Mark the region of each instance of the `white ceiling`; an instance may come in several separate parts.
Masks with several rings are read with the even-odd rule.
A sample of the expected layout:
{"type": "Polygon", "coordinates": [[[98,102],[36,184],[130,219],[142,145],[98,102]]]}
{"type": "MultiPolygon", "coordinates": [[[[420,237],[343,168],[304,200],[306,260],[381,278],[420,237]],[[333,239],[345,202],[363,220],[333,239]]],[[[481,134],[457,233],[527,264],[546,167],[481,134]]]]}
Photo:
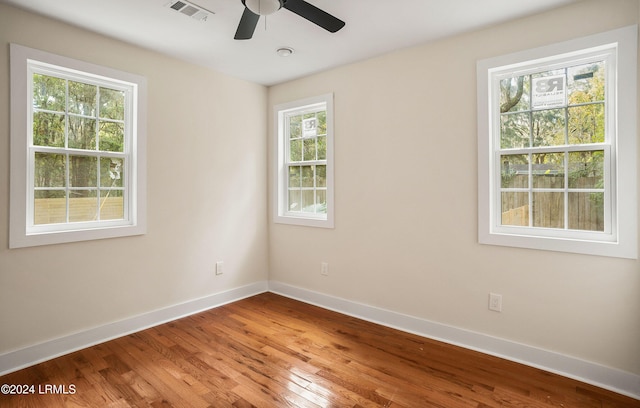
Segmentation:
{"type": "Polygon", "coordinates": [[[170,0],[0,0],[7,3],[67,22],[90,30],[223,72],[239,78],[266,85],[271,85],[337,66],[369,58],[392,51],[562,6],[579,0],[309,0],[309,2],[346,22],[346,26],[334,35],[289,11],[282,9],[267,17],[261,17],[252,39],[239,41],[233,38],[244,7],[240,0],[187,0],[213,12],[206,21],[197,21],[169,8],[170,0]],[[275,50],[285,45],[296,50],[292,56],[284,58],[277,55],[275,50]]]}

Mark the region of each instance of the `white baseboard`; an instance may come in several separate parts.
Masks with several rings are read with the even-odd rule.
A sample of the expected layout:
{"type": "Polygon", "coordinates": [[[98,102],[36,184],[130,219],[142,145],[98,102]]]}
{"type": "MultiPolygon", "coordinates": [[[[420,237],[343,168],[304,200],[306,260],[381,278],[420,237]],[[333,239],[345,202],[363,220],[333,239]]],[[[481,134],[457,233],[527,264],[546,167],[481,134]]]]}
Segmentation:
{"type": "Polygon", "coordinates": [[[341,313],[418,335],[520,363],[584,382],[640,400],[640,376],[630,373],[554,352],[478,333],[367,305],[274,281],[269,281],[269,291],[278,294],[341,313]]]}
{"type": "Polygon", "coordinates": [[[261,293],[268,291],[268,281],[262,281],[248,285],[157,310],[62,337],[0,355],[0,376],[30,366],[79,350],[161,324],[261,293]]]}

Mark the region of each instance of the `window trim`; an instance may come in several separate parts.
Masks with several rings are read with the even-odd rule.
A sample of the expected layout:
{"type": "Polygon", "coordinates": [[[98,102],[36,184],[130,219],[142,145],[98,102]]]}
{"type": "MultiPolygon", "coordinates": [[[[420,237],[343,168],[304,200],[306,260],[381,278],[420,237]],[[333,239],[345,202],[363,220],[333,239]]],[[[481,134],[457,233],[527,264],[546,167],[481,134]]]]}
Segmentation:
{"type": "Polygon", "coordinates": [[[10,43],[10,72],[11,76],[10,93],[11,114],[10,183],[10,231],[9,248],[17,248],[137,235],[146,234],[146,79],[141,76],[10,43]],[[32,174],[28,131],[32,120],[29,116],[31,100],[29,94],[29,76],[32,72],[31,65],[44,67],[53,66],[68,70],[72,76],[75,72],[87,77],[106,78],[115,82],[127,83],[132,89],[133,114],[131,120],[130,163],[126,164],[129,175],[128,219],[116,221],[86,222],[59,224],[60,228],[50,225],[43,227],[29,228],[28,201],[31,195],[29,189],[32,174]]]}
{"type": "Polygon", "coordinates": [[[274,145],[276,149],[274,210],[274,223],[327,228],[334,228],[334,156],[333,152],[334,140],[333,93],[321,95],[276,105],[273,109],[274,125],[274,145]],[[301,111],[321,104],[325,104],[326,110],[327,144],[326,161],[326,192],[327,208],[326,217],[315,214],[295,213],[289,212],[286,207],[288,188],[288,184],[285,160],[287,149],[285,138],[284,118],[286,114],[296,111],[301,111]]]}
{"type": "Polygon", "coordinates": [[[620,29],[534,49],[483,60],[477,62],[478,154],[478,243],[496,245],[636,259],[638,255],[637,240],[637,155],[636,143],[637,133],[636,121],[637,66],[637,26],[628,26],[620,29]],[[600,233],[601,239],[596,239],[599,234],[566,231],[552,236],[542,235],[533,228],[511,228],[499,227],[495,198],[496,184],[494,135],[495,115],[490,97],[495,97],[492,80],[495,73],[511,69],[516,72],[523,67],[538,63],[542,66],[563,60],[580,58],[586,51],[594,51],[616,48],[617,85],[615,107],[616,117],[612,124],[615,128],[611,143],[612,155],[616,161],[611,177],[616,177],[615,189],[612,193],[612,204],[611,213],[616,217],[609,234],[600,233]]]}

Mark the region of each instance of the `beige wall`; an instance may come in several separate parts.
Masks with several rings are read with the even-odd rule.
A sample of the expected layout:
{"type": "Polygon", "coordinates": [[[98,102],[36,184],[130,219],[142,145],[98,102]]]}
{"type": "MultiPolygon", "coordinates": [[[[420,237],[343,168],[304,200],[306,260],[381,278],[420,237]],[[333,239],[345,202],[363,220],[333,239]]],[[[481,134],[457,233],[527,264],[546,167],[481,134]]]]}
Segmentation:
{"type": "MultiPolygon", "coordinates": [[[[560,353],[640,375],[640,262],[631,260],[478,245],[477,236],[476,60],[482,59],[634,24],[639,20],[638,0],[591,0],[547,13],[386,55],[269,88],[270,105],[334,91],[335,111],[336,229],[330,230],[270,224],[270,279],[311,290],[560,353]],[[487,309],[489,291],[503,294],[503,313],[495,313],[487,309]],[[329,276],[320,276],[320,261],[329,261],[329,276]]],[[[270,161],[273,165],[273,142],[269,142],[270,161]]],[[[272,176],[270,182],[271,203],[274,189],[272,176]]]]}
{"type": "Polygon", "coordinates": [[[266,280],[268,269],[266,205],[266,88],[172,59],[0,4],[0,232],[0,322],[0,354],[118,320],[257,282],[266,280]],[[148,83],[148,233],[144,236],[8,250],[9,190],[9,46],[11,42],[146,76],[148,83]],[[225,261],[225,274],[215,277],[214,270],[216,260],[225,261]]]}

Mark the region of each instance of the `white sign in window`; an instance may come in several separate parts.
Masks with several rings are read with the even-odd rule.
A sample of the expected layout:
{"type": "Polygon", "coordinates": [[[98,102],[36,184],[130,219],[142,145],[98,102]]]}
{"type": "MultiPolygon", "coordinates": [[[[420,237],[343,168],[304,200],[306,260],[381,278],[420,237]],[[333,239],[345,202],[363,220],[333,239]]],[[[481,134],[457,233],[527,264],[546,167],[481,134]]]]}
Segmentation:
{"type": "Polygon", "coordinates": [[[536,109],[563,106],[566,100],[566,79],[565,75],[556,75],[546,77],[532,78],[532,83],[533,87],[532,92],[532,108],[536,109]]]}

